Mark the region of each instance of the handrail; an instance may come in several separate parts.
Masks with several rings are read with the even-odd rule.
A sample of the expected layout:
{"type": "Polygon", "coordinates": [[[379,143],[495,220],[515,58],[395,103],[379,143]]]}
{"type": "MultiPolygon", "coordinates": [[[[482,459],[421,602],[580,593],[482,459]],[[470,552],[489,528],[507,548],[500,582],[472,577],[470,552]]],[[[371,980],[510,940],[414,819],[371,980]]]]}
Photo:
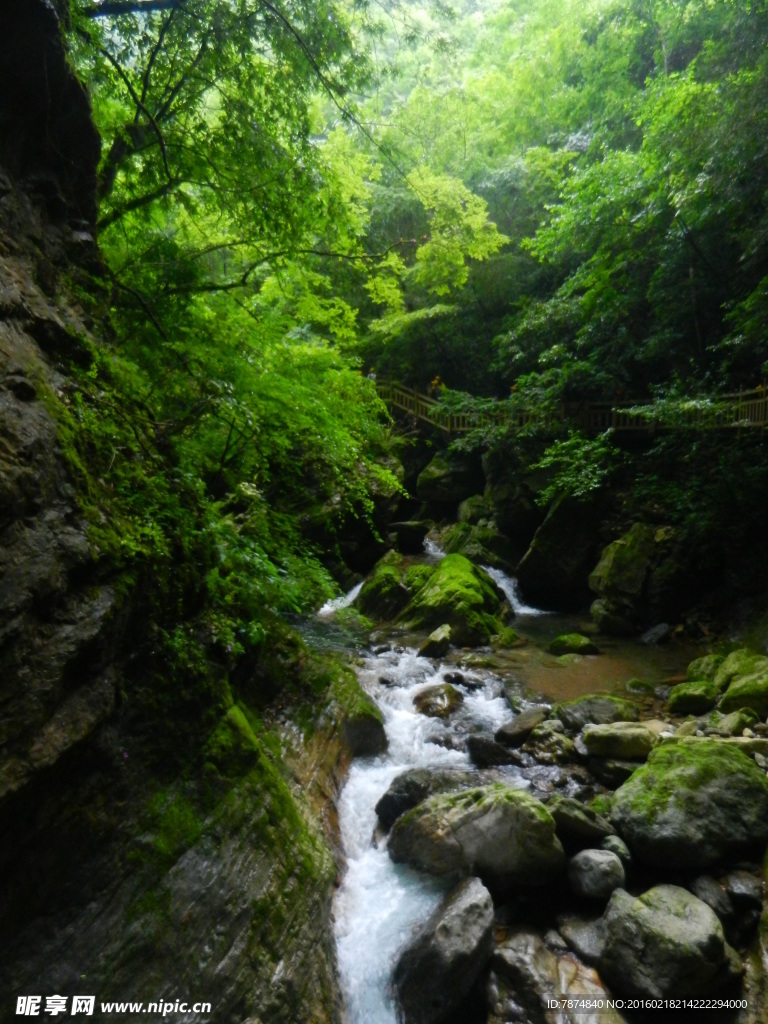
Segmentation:
{"type": "MultiPolygon", "coordinates": [[[[653,407],[626,400],[618,405],[608,402],[596,402],[564,406],[557,418],[572,422],[585,432],[601,432],[608,429],[621,432],[654,432],[661,429],[716,429],[720,430],[765,429],[768,424],[768,392],[763,385],[749,391],[741,391],[719,396],[714,408],[694,408],[683,410],[676,422],[662,425],[647,418],[642,411],[653,407]]],[[[448,413],[442,410],[438,401],[414,388],[385,379],[376,381],[377,392],[385,403],[450,434],[464,432],[492,422],[514,423],[519,429],[533,422],[543,422],[544,418],[539,410],[523,409],[513,412],[501,409],[496,413],[448,413]]]]}

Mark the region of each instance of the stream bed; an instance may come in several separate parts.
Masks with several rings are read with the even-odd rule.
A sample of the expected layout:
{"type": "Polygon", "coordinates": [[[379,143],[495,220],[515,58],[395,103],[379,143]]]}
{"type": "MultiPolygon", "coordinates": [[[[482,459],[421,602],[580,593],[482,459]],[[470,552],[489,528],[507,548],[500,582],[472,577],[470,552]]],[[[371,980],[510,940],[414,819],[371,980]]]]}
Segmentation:
{"type": "MultiPolygon", "coordinates": [[[[339,802],[339,820],[347,867],[334,904],[339,970],[345,1002],[346,1024],[395,1024],[396,1012],[389,988],[392,968],[397,954],[436,907],[447,888],[438,881],[389,859],[386,836],[378,827],[375,805],[397,775],[410,768],[444,768],[473,769],[463,739],[474,731],[492,735],[500,725],[514,717],[510,697],[518,710],[598,691],[624,691],[626,682],[636,676],[656,685],[682,671],[695,652],[682,645],[651,649],[630,641],[610,641],[599,656],[558,659],[546,653],[546,643],[556,635],[584,627],[583,620],[543,612],[522,603],[513,580],[496,570],[491,573],[515,612],[514,627],[528,642],[511,650],[499,652],[484,648],[472,651],[452,650],[442,662],[417,656],[418,637],[393,635],[359,656],[357,672],[362,686],[381,708],[389,745],[385,755],[354,760],[339,802]],[[447,673],[463,693],[463,703],[448,719],[428,717],[416,710],[413,699],[422,689],[445,681],[447,673]]],[[[535,765],[529,770],[513,765],[495,769],[509,785],[541,794],[556,787],[564,795],[575,793],[583,780],[557,766],[535,765]]],[[[343,599],[321,610],[326,619],[346,603],[343,599]]]]}

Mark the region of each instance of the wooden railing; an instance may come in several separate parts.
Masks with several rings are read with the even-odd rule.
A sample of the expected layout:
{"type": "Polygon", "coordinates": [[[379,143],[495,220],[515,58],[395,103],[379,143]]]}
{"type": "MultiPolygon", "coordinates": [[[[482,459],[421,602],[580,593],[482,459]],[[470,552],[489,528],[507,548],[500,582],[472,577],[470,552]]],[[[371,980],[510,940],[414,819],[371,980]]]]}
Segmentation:
{"type": "Polygon", "coordinates": [[[644,415],[643,409],[653,407],[625,401],[619,404],[599,402],[563,406],[556,416],[533,409],[512,411],[500,407],[498,412],[472,413],[446,413],[436,399],[417,390],[388,380],[378,380],[377,388],[382,400],[389,405],[449,433],[463,432],[494,422],[512,423],[518,430],[532,423],[543,423],[555,419],[569,422],[586,433],[598,433],[610,429],[621,432],[650,432],[673,429],[725,429],[729,430],[756,429],[764,430],[768,424],[768,393],[765,387],[719,396],[711,404],[682,406],[675,413],[674,419],[663,424],[644,415]]]}

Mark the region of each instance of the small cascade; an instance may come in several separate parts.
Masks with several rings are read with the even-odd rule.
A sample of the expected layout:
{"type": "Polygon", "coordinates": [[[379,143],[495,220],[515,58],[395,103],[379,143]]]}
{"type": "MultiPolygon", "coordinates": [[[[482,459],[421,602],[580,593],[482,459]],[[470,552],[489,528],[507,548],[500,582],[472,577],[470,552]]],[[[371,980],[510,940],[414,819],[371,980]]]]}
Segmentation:
{"type": "Polygon", "coordinates": [[[537,616],[549,614],[549,612],[527,605],[520,596],[518,581],[501,570],[487,566],[483,566],[484,571],[491,577],[504,594],[516,615],[521,616],[537,616]]]}
{"type": "Polygon", "coordinates": [[[438,561],[446,556],[446,552],[434,540],[429,537],[425,537],[423,548],[427,562],[438,561]]]}
{"type": "Polygon", "coordinates": [[[362,589],[363,583],[362,581],[344,595],[338,597],[327,601],[317,612],[317,615],[322,618],[327,618],[331,616],[336,612],[351,605],[362,589]]]}

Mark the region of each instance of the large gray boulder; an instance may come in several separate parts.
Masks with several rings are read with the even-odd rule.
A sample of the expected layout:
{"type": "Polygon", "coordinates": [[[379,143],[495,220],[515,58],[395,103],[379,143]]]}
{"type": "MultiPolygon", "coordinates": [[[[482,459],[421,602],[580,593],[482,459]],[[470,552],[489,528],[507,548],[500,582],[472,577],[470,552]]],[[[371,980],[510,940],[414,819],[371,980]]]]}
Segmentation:
{"type": "Polygon", "coordinates": [[[651,998],[705,996],[720,989],[739,976],[741,968],[738,955],[726,944],[721,923],[711,908],[686,890],[674,885],[658,885],[637,898],[618,888],[613,894],[603,917],[604,945],[598,964],[600,974],[618,995],[651,998]]]}
{"type": "Polygon", "coordinates": [[[608,850],[596,849],[585,849],[576,854],[569,862],[567,872],[570,885],[576,895],[590,899],[606,901],[613,891],[625,885],[625,872],[622,862],[616,854],[608,850]]]}
{"type": "Polygon", "coordinates": [[[505,1004],[505,996],[512,995],[516,1003],[521,1004],[527,1015],[526,1020],[554,1022],[558,1024],[623,1024],[623,1018],[607,1002],[609,994],[595,971],[581,963],[569,953],[559,955],[551,951],[536,932],[526,926],[514,927],[493,954],[492,963],[495,985],[489,1001],[492,1021],[505,1023],[520,1016],[511,1017],[505,1004]],[[542,1009],[552,1000],[557,1000],[560,1006],[552,1015],[542,1009]]]}
{"type": "Polygon", "coordinates": [[[600,520],[592,503],[566,497],[556,501],[550,508],[544,521],[537,530],[528,549],[516,569],[517,579],[527,600],[542,607],[562,609],[576,608],[583,604],[587,591],[587,577],[599,550],[598,532],[600,520]]]}
{"type": "Polygon", "coordinates": [[[553,708],[552,717],[560,720],[568,731],[579,732],[586,724],[605,724],[622,721],[637,721],[639,717],[639,708],[634,702],[608,694],[590,694],[573,700],[560,703],[553,708]]]}
{"type": "Polygon", "coordinates": [[[380,825],[388,831],[399,816],[417,805],[430,796],[439,793],[469,789],[498,780],[498,774],[493,772],[481,772],[465,769],[439,769],[416,768],[407,770],[395,778],[375,806],[380,825]]]}
{"type": "Polygon", "coordinates": [[[615,792],[611,813],[612,821],[637,860],[643,863],[675,869],[703,869],[719,862],[738,859],[763,848],[768,840],[768,778],[749,757],[731,745],[713,740],[700,740],[696,742],[678,742],[655,748],[646,762],[615,792]]]}
{"type": "Polygon", "coordinates": [[[478,878],[471,878],[463,881],[450,893],[429,920],[420,934],[401,954],[393,972],[393,982],[403,1024],[438,1024],[466,997],[492,955],[494,910],[490,894],[478,878]]]}
{"type": "Polygon", "coordinates": [[[491,784],[455,794],[436,794],[398,818],[393,827],[389,842],[389,853],[394,861],[406,863],[439,876],[458,874],[471,869],[490,884],[501,888],[520,884],[545,884],[561,873],[564,863],[563,848],[555,832],[555,822],[542,802],[526,792],[512,789],[502,784],[491,784]]]}

